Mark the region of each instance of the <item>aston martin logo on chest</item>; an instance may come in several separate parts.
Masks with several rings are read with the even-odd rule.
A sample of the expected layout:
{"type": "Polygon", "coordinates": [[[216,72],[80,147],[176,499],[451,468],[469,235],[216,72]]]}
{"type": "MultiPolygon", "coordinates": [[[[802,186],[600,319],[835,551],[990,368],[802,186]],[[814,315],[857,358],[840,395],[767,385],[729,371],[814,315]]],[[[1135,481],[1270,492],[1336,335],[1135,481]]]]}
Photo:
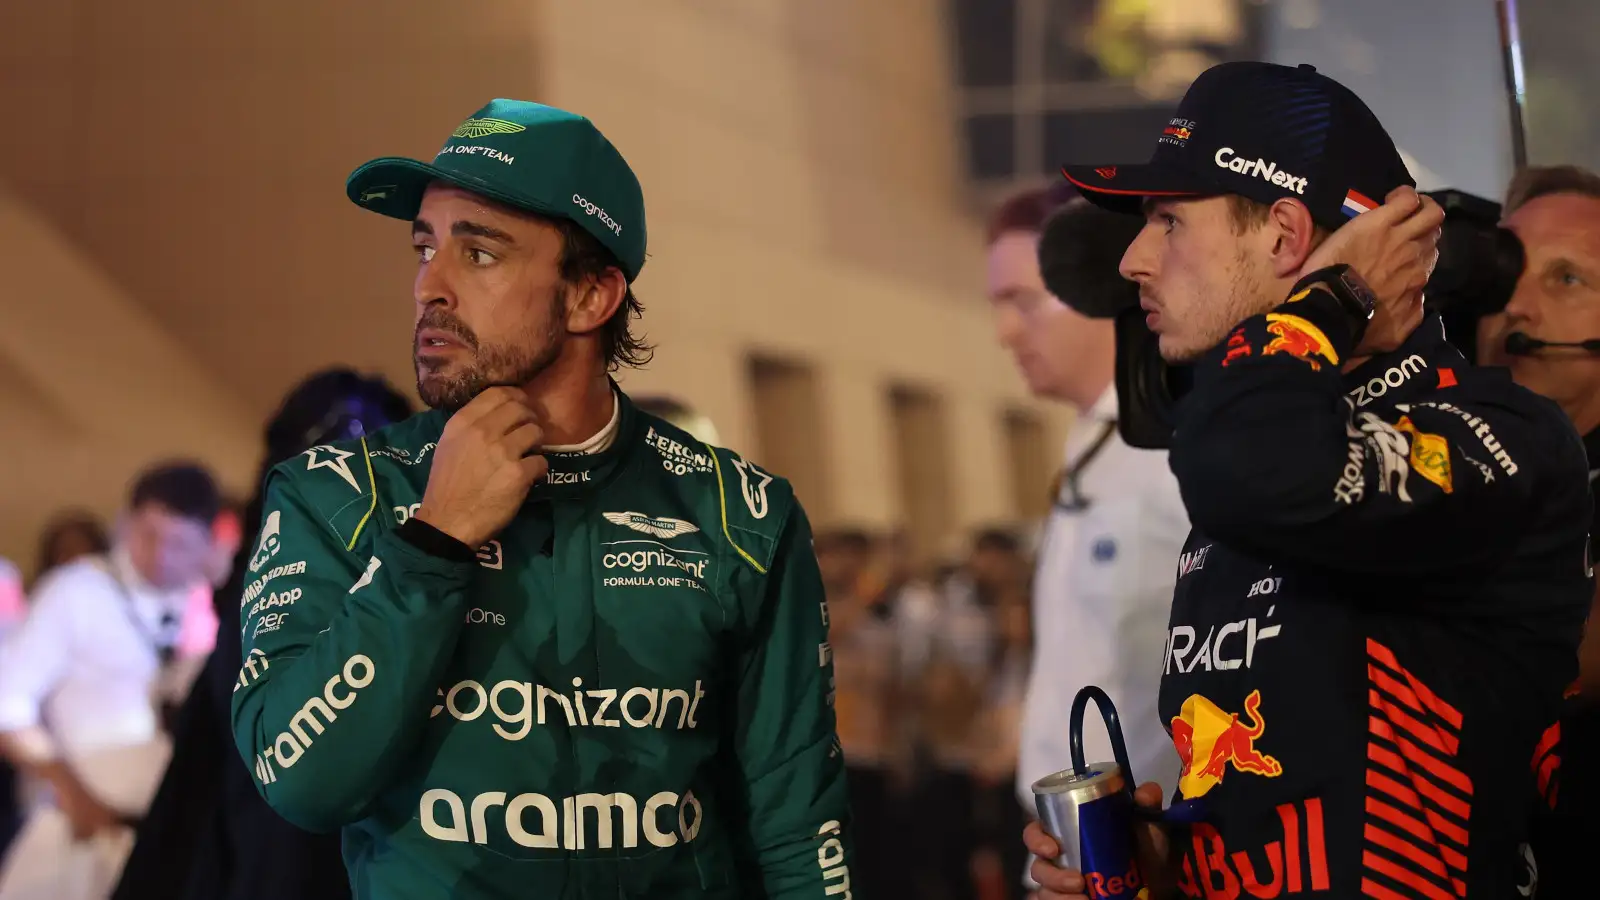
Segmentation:
{"type": "Polygon", "coordinates": [[[624,512],[604,512],[603,517],[609,522],[664,539],[668,539],[682,535],[698,532],[699,527],[685,520],[669,517],[652,517],[638,512],[626,511],[624,512]]]}

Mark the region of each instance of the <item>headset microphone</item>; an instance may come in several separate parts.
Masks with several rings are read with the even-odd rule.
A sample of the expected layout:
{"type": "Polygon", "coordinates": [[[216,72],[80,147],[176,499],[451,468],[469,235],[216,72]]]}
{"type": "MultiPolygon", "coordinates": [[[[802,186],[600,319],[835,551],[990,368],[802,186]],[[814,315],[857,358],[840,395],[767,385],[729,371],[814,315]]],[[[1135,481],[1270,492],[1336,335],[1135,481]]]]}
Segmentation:
{"type": "Polygon", "coordinates": [[[1600,354],[1600,337],[1579,342],[1553,342],[1536,339],[1521,332],[1512,332],[1505,337],[1504,352],[1514,356],[1529,356],[1536,355],[1538,351],[1548,348],[1563,348],[1580,349],[1589,354],[1600,354]]]}

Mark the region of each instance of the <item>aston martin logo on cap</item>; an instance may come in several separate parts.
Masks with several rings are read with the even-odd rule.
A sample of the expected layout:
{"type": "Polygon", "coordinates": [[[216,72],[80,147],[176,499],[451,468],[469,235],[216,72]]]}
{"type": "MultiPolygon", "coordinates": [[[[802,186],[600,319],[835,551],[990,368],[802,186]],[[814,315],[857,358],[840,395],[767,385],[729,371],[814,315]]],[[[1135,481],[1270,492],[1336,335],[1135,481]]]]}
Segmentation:
{"type": "Polygon", "coordinates": [[[521,132],[526,130],[525,126],[505,120],[493,118],[469,118],[454,131],[451,136],[455,138],[477,139],[492,134],[511,134],[521,132]]]}

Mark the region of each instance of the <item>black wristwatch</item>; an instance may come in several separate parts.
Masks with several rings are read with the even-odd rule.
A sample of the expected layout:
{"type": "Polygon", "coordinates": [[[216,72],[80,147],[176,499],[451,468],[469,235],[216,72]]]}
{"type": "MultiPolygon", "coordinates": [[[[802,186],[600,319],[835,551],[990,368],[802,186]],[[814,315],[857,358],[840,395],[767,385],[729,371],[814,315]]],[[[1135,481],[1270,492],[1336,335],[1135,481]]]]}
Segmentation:
{"type": "Polygon", "coordinates": [[[1345,315],[1350,331],[1352,348],[1359,345],[1375,311],[1377,298],[1371,289],[1360,275],[1347,264],[1339,264],[1317,270],[1303,277],[1296,287],[1295,292],[1307,287],[1321,287],[1327,290],[1338,302],[1345,315]]]}

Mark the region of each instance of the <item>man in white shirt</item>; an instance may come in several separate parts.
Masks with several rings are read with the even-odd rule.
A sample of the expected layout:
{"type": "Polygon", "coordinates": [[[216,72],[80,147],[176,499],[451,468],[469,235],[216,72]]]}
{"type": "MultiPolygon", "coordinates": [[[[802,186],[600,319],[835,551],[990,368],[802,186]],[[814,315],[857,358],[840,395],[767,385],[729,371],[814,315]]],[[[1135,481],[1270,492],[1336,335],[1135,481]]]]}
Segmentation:
{"type": "MultiPolygon", "coordinates": [[[[1085,685],[1101,686],[1116,704],[1134,777],[1173,788],[1180,764],[1156,708],[1174,577],[1189,525],[1165,452],[1130,449],[1118,436],[1113,322],[1081,315],[1044,287],[1037,250],[1044,223],[1067,204],[1066,215],[1106,215],[1105,229],[1125,228],[1129,242],[1138,230],[1058,190],[1039,190],[1012,197],[992,217],[989,230],[988,287],[999,339],[1011,351],[1033,394],[1070,404],[1078,414],[1066,444],[1065,463],[1040,541],[1033,589],[1034,651],[1023,718],[1017,789],[1024,806],[1033,810],[1032,782],[1070,766],[1069,713],[1076,692],[1085,685]]],[[[1085,721],[1085,750],[1089,763],[1114,759],[1104,730],[1092,705],[1085,721]]],[[[1116,273],[1122,246],[1103,260],[1107,273],[1116,273]]]]}
{"type": "Polygon", "coordinates": [[[108,891],[129,843],[124,823],[143,814],[166,763],[168,745],[159,723],[156,697],[161,675],[172,659],[189,595],[213,573],[215,554],[211,528],[220,504],[217,489],[209,474],[195,465],[173,464],[152,469],[137,479],[110,554],[84,557],[55,570],[36,590],[26,617],[0,647],[0,751],[18,769],[45,786],[46,802],[31,812],[0,873],[0,900],[38,897],[91,899],[108,891]]]}

